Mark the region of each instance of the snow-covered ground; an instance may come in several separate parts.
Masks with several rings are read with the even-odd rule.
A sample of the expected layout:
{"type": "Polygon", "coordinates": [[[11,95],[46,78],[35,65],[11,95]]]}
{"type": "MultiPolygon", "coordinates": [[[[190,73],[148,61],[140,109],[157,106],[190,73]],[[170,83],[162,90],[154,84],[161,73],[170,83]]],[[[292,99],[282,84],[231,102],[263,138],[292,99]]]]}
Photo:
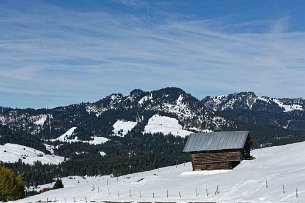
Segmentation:
{"type": "Polygon", "coordinates": [[[109,141],[109,139],[104,137],[93,137],[92,136],[93,140],[87,141],[81,141],[84,143],[89,143],[91,145],[95,145],[102,144],[108,141],[109,141]]]}
{"type": "Polygon", "coordinates": [[[103,137],[90,137],[94,140],[86,141],[79,140],[77,136],[76,135],[73,139],[72,136],[77,127],[72,127],[66,132],[57,138],[55,139],[53,139],[49,140],[53,142],[55,141],[66,142],[70,143],[75,142],[79,142],[88,143],[92,145],[95,145],[102,144],[108,141],[110,139],[103,137]]]}
{"type": "Polygon", "coordinates": [[[172,135],[184,137],[192,133],[193,132],[182,129],[182,127],[179,123],[177,119],[165,116],[161,116],[157,114],[150,118],[147,125],[145,126],[144,133],[162,133],[166,135],[168,134],[172,134],[172,135]]]}
{"type": "Polygon", "coordinates": [[[57,138],[55,139],[50,140],[50,141],[54,141],[69,142],[74,142],[78,141],[77,137],[76,137],[72,139],[71,137],[76,129],[78,127],[73,127],[71,128],[66,132],[57,138]]]}
{"type": "MultiPolygon", "coordinates": [[[[98,202],[109,201],[132,201],[136,202],[143,201],[158,202],[156,201],[167,202],[202,202],[206,201],[229,202],[305,202],[305,156],[301,156],[305,151],[305,142],[288,145],[261,149],[251,151],[256,158],[256,160],[244,161],[233,170],[228,170],[193,172],[190,163],[167,167],[141,173],[132,174],[116,178],[112,178],[108,176],[96,177],[83,177],[62,178],[65,188],[47,192],[18,201],[19,202],[30,202],[52,200],[56,200],[60,202],[75,202],[94,201],[98,202]]],[[[50,187],[54,184],[50,184],[41,187],[50,187]]]]}
{"type": "Polygon", "coordinates": [[[0,145],[0,162],[9,163],[13,163],[18,162],[19,158],[24,163],[33,165],[35,161],[39,161],[43,164],[56,164],[56,165],[64,161],[64,157],[53,155],[47,155],[44,153],[38,150],[36,150],[32,148],[21,145],[15,144],[7,143],[4,145],[0,145]]]}
{"type": "Polygon", "coordinates": [[[124,137],[128,132],[129,131],[133,129],[137,123],[137,122],[130,121],[118,120],[118,121],[114,123],[113,127],[114,129],[113,131],[114,135],[118,136],[122,136],[124,137]]]}
{"type": "Polygon", "coordinates": [[[35,121],[34,124],[38,125],[43,126],[48,116],[49,115],[41,115],[36,117],[39,119],[35,121]]]}

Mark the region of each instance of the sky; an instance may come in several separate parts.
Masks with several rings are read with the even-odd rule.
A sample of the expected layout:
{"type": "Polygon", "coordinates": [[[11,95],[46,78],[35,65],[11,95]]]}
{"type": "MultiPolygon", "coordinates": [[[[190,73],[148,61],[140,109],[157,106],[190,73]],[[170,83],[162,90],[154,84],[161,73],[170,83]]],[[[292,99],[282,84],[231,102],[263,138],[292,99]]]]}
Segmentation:
{"type": "Polygon", "coordinates": [[[201,100],[204,96],[213,96],[245,91],[254,91],[257,95],[282,98],[287,97],[293,98],[305,97],[305,2],[301,0],[258,0],[254,1],[234,0],[191,0],[187,1],[177,0],[153,1],[131,0],[26,0],[0,0],[0,106],[19,108],[49,108],[83,102],[91,102],[99,100],[112,93],[121,93],[126,95],[135,88],[149,91],[167,87],[179,87],[201,100]]]}

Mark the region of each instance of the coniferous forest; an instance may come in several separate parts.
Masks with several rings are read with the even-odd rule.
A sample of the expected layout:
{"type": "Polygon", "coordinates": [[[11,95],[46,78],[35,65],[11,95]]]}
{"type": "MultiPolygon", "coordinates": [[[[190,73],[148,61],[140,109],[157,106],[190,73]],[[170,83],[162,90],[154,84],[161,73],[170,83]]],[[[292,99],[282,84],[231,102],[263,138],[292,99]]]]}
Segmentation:
{"type": "Polygon", "coordinates": [[[69,151],[58,151],[58,154],[63,155],[70,158],[58,165],[43,165],[38,162],[33,165],[23,164],[21,161],[17,163],[5,163],[5,165],[11,168],[15,171],[22,171],[25,175],[25,179],[28,186],[31,185],[35,186],[41,184],[52,182],[55,177],[64,177],[72,175],[78,175],[83,176],[87,175],[91,176],[98,175],[107,175],[112,174],[116,176],[124,175],[130,173],[138,172],[181,163],[189,161],[189,155],[182,152],[185,140],[184,138],[176,137],[169,135],[165,136],[161,134],[143,134],[133,135],[129,134],[120,141],[110,143],[106,143],[102,145],[103,150],[108,156],[100,156],[97,152],[100,150],[101,146],[94,146],[77,143],[68,145],[61,148],[69,148],[69,151]],[[86,150],[87,153],[77,155],[72,152],[81,150],[86,150]]]}

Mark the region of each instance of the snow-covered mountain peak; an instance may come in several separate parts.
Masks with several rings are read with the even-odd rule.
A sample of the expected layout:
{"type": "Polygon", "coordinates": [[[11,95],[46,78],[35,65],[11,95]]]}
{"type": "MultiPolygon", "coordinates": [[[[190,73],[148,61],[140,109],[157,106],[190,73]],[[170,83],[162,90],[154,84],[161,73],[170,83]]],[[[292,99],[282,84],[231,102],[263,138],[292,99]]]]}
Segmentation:
{"type": "Polygon", "coordinates": [[[204,98],[202,101],[206,107],[210,108],[216,111],[235,110],[239,109],[252,110],[262,110],[266,109],[285,112],[300,111],[304,110],[305,105],[305,101],[301,99],[284,99],[272,98],[265,96],[258,96],[253,92],[241,92],[239,93],[230,94],[222,96],[208,97],[204,98]]]}

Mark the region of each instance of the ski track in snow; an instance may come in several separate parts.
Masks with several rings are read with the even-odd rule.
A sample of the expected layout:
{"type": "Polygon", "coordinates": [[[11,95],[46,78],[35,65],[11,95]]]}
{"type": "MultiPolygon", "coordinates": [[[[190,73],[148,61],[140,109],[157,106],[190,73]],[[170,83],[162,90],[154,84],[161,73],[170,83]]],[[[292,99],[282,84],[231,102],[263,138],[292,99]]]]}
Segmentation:
{"type": "MultiPolygon", "coordinates": [[[[137,202],[141,201],[158,202],[205,202],[203,201],[229,202],[305,202],[305,157],[295,155],[305,153],[305,142],[287,145],[260,149],[250,152],[257,158],[253,160],[243,161],[234,170],[216,171],[201,171],[192,172],[191,163],[182,164],[177,166],[166,167],[149,171],[126,175],[115,178],[108,176],[62,178],[65,188],[47,192],[18,201],[16,202],[30,202],[51,200],[61,202],[75,202],[94,201],[98,202],[111,201],[130,201],[137,202]],[[214,194],[218,185],[219,193],[214,194]],[[296,187],[298,191],[298,199],[296,196],[296,187]],[[283,184],[285,188],[285,195],[283,191],[283,184]],[[169,196],[167,199],[167,189],[169,196]],[[209,194],[207,197],[207,190],[209,194]],[[180,191],[181,199],[179,196],[180,191]]],[[[51,187],[52,183],[39,187],[51,187]]]]}

